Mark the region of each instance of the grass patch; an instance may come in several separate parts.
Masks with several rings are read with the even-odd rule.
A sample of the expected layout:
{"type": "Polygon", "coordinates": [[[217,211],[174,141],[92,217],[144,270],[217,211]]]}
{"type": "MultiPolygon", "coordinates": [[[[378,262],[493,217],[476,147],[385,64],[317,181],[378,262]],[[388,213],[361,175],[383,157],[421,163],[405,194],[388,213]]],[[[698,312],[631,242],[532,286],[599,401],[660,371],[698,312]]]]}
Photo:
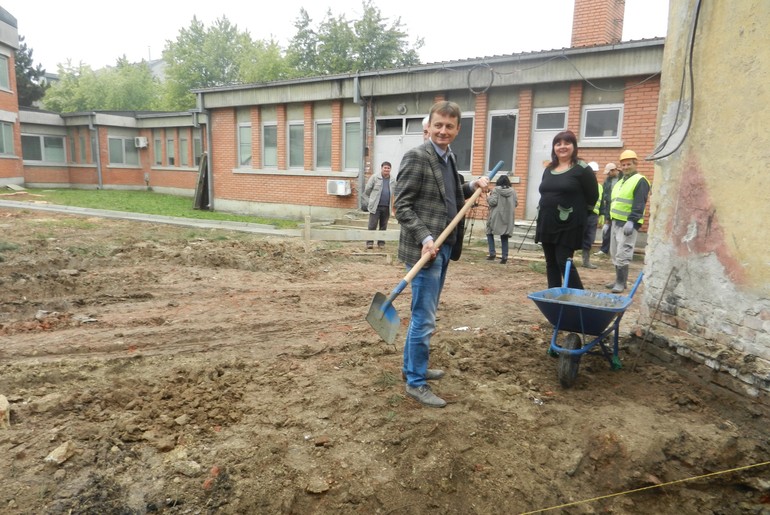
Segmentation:
{"type": "Polygon", "coordinates": [[[384,388],[392,387],[398,383],[398,380],[395,375],[389,372],[385,371],[380,374],[374,382],[373,385],[377,387],[384,388]]]}
{"type": "Polygon", "coordinates": [[[12,243],[0,241],[0,252],[19,249],[18,248],[18,246],[12,243]]]}
{"type": "Polygon", "coordinates": [[[36,200],[44,200],[51,204],[156,215],[206,220],[231,221],[270,225],[284,229],[293,229],[298,227],[299,221],[198,210],[192,208],[193,198],[159,193],[150,191],[59,189],[29,189],[28,192],[37,196],[36,200]]]}
{"type": "Polygon", "coordinates": [[[538,262],[530,262],[529,265],[529,269],[537,273],[544,274],[546,274],[546,264],[543,262],[538,262]]]}

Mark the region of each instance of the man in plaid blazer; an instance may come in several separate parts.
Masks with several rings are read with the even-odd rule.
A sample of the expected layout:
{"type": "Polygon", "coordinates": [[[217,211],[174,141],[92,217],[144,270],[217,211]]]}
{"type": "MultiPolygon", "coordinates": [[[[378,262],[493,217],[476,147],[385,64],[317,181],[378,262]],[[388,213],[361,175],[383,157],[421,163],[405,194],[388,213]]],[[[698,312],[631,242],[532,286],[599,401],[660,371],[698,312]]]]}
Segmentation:
{"type": "Polygon", "coordinates": [[[423,144],[408,151],[402,159],[396,183],[395,214],[401,228],[398,256],[409,270],[425,253],[431,254],[432,260],[418,272],[411,284],[412,290],[411,318],[405,341],[402,374],[406,381],[406,394],[429,407],[444,407],[447,403],[432,392],[426,380],[440,379],[445,373],[441,370],[428,368],[430,338],[435,329],[437,308],[450,259],[459,257],[462,241],[455,232],[438,248],[433,241],[441,234],[476,188],[487,188],[489,180],[485,176],[465,185],[457,170],[455,159],[449,146],[459,133],[461,114],[459,106],[455,102],[441,101],[432,106],[429,116],[429,139],[423,144]]]}

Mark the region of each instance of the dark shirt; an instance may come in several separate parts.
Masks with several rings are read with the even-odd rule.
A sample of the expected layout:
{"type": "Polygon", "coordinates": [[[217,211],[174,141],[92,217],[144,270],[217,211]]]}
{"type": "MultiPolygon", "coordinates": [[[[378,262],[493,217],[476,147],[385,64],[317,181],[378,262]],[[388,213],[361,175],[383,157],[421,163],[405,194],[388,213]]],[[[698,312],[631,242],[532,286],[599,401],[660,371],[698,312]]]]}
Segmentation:
{"type": "Polygon", "coordinates": [[[554,173],[549,169],[545,169],[539,189],[541,197],[539,204],[535,242],[564,245],[576,250],[582,248],[583,235],[587,219],[588,211],[592,209],[596,202],[599,194],[595,175],[591,169],[578,164],[563,173],[554,173]]]}
{"type": "Polygon", "coordinates": [[[382,206],[389,207],[390,203],[390,178],[383,178],[382,188],[379,201],[378,206],[382,206]]]}

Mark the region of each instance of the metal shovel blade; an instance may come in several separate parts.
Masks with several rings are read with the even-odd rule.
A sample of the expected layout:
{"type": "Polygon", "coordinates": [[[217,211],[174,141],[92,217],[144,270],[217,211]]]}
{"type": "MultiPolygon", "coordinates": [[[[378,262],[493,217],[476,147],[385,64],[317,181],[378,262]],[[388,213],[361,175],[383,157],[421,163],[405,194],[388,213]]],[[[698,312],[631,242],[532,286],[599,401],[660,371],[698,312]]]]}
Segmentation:
{"type": "Polygon", "coordinates": [[[394,343],[400,324],[400,319],[395,309],[392,304],[384,294],[377,292],[374,297],[366,317],[367,321],[371,326],[383,340],[390,344],[394,343]]]}

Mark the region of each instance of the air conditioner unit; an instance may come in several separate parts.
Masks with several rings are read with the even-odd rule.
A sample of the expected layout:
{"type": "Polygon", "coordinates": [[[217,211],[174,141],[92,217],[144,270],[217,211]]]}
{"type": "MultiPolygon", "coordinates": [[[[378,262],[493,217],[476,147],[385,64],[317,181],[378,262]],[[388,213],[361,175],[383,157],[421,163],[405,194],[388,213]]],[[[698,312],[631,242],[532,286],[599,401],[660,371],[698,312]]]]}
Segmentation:
{"type": "Polygon", "coordinates": [[[135,137],[134,140],[135,148],[146,148],[148,145],[148,141],[146,137],[135,137]]]}
{"type": "Polygon", "coordinates": [[[327,180],[327,194],[330,195],[346,196],[351,194],[351,185],[349,180],[327,180]]]}

